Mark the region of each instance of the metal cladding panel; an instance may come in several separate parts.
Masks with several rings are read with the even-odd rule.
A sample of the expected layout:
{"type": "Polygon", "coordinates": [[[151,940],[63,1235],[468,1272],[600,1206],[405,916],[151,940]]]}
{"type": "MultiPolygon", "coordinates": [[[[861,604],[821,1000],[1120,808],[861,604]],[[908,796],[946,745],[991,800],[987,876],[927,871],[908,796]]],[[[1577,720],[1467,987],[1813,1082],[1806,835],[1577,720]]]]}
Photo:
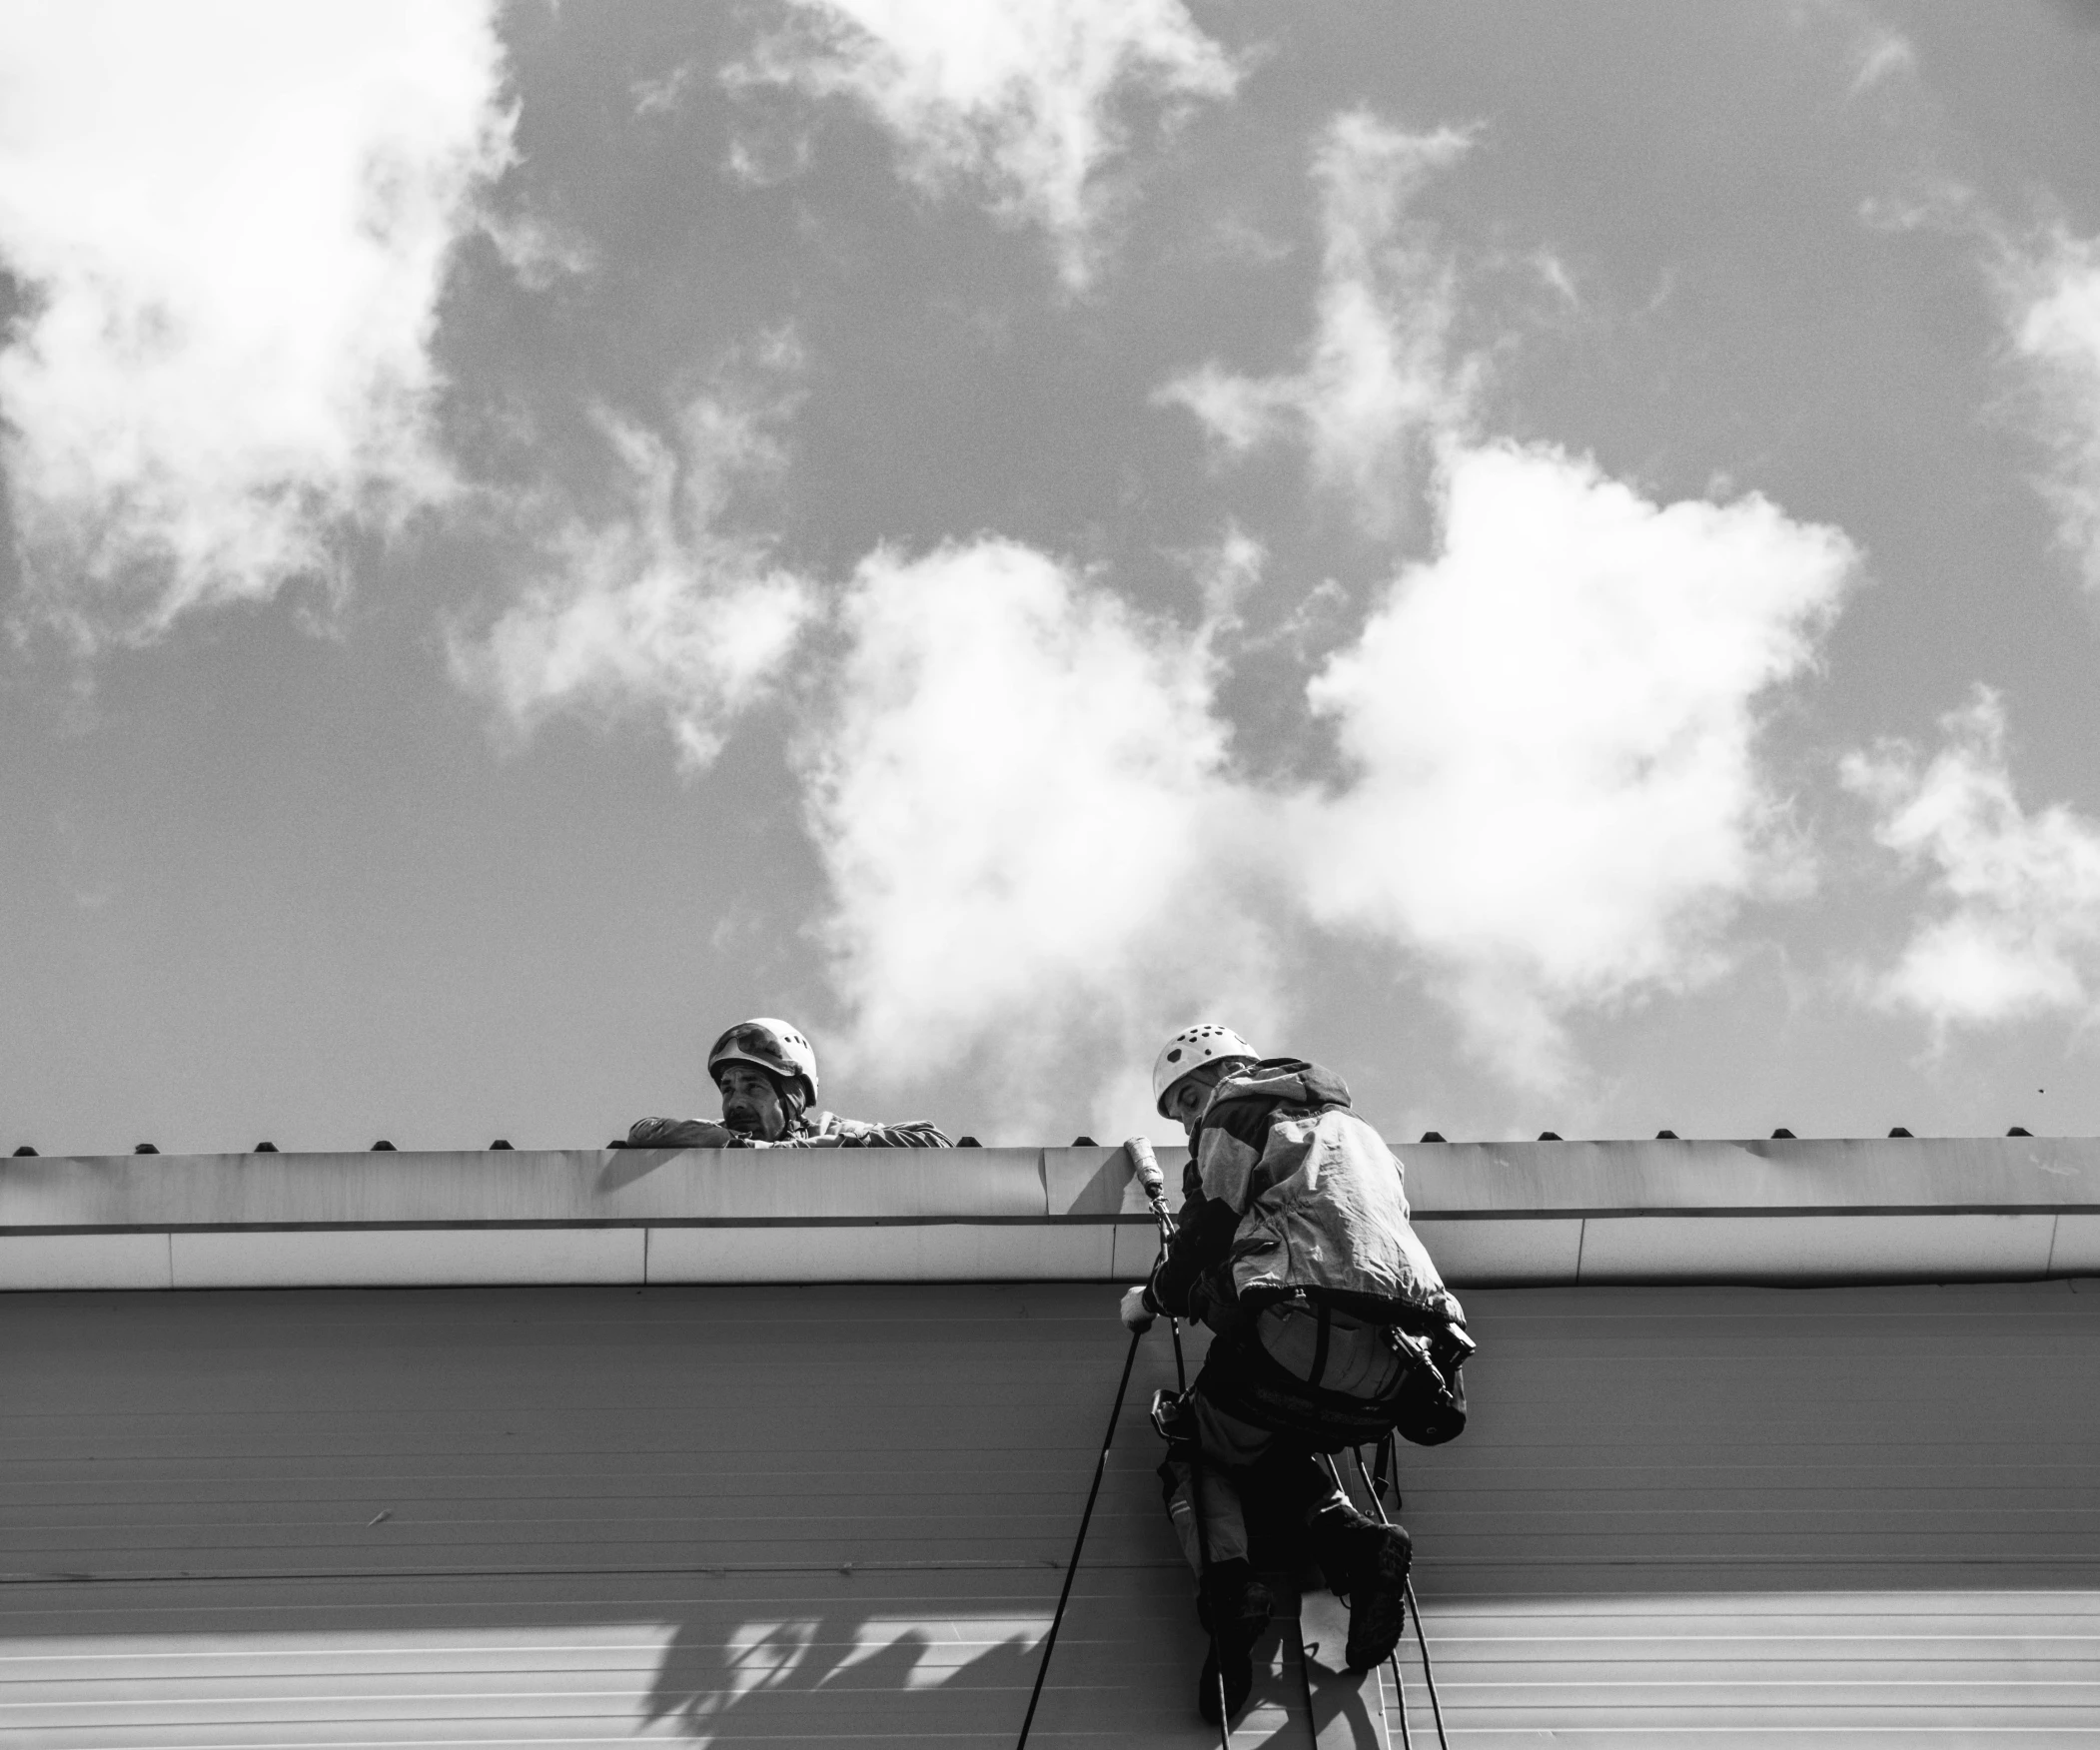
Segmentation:
{"type": "MultiPolygon", "coordinates": [[[[645,1279],[651,1283],[958,1281],[1097,1281],[1110,1277],[1115,1230],[1108,1224],[1029,1224],[987,1225],[953,1222],[921,1225],[801,1227],[668,1227],[648,1230],[645,1279]]],[[[1156,1252],[1156,1230],[1146,1229],[1156,1252]]]]}
{"type": "Polygon", "coordinates": [[[512,1284],[639,1283],[644,1280],[646,1230],[620,1227],[532,1228],[321,1229],[282,1231],[264,1229],[177,1231],[168,1236],[174,1289],[318,1287],[482,1286],[512,1284]]]}
{"type": "MultiPolygon", "coordinates": [[[[2057,1214],[1952,1214],[1880,1213],[1872,1215],[1714,1216],[1664,1214],[1584,1219],[1575,1279],[1583,1283],[1760,1281],[1774,1283],[1844,1280],[2031,1281],[2048,1275],[2057,1214]]],[[[1489,1224],[1443,1223],[1441,1231],[1489,1224]]],[[[1442,1232],[1425,1234],[1434,1248],[1442,1232]]]]}
{"type": "Polygon", "coordinates": [[[163,1290],[173,1287],[170,1234],[164,1233],[122,1231],[19,1235],[0,1234],[0,1291],[83,1289],[163,1290]]]}
{"type": "Polygon", "coordinates": [[[0,1230],[48,1227],[156,1227],[645,1223],[665,1220],[800,1221],[935,1218],[1041,1218],[1047,1213],[1038,1150],[656,1150],[37,1158],[0,1161],[0,1230]]]}
{"type": "MultiPolygon", "coordinates": [[[[723,1744],[1012,1744],[1125,1347],[1106,1287],[904,1287],[20,1295],[0,1304],[0,1737],[14,1747],[604,1743],[654,1735],[723,1744]]],[[[1600,1289],[1475,1292],[1474,1425],[1453,1446],[1402,1453],[1420,1584],[1454,1743],[1866,1744],[2100,1742],[2100,1295],[2058,1285],[1892,1290],[1600,1289]]],[[[1160,1506],[1144,1400],[1174,1369],[1164,1327],[1145,1339],[1034,1742],[1202,1746],[1190,1696],[1201,1646],[1160,1506]]],[[[1275,1649],[1241,1745],[1310,1743],[1289,1654],[1275,1649]]],[[[1323,1743],[1375,1743],[1374,1698],[1323,1686],[1323,1743]]],[[[1431,1737],[1410,1667],[1417,1743],[1431,1737]]]]}
{"type": "MultiPolygon", "coordinates": [[[[627,1225],[1148,1219],[1123,1149],[582,1151],[7,1159],[0,1162],[0,1232],[238,1227],[627,1225]]],[[[2100,1212],[2100,1139],[1933,1139],[1927,1140],[1397,1145],[1415,1210],[1425,1218],[1565,1218],[1655,1213],[2100,1212]]],[[[1157,1150],[1171,1189],[1178,1187],[1186,1150],[1157,1150]]]]}
{"type": "Polygon", "coordinates": [[[1882,1211],[2100,1206],[2100,1139],[1934,1138],[1930,1139],[1815,1139],[1572,1142],[1392,1145],[1406,1167],[1410,1199],[1418,1213],[1532,1213],[1729,1210],[1764,1211],[1869,1209],[1882,1211]]]}

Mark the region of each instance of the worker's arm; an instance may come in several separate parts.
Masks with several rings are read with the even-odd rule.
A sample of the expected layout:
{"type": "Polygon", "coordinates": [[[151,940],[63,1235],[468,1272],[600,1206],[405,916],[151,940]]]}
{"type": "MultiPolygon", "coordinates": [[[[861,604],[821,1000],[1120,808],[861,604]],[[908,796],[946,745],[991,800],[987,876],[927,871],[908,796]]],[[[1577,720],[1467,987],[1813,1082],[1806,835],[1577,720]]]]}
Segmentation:
{"type": "Polygon", "coordinates": [[[1253,1098],[1214,1103],[1197,1131],[1183,1180],[1185,1199],[1173,1237],[1147,1285],[1147,1301],[1153,1311],[1215,1322],[1212,1312],[1233,1299],[1229,1260],[1239,1224],[1254,1194],[1257,1173],[1269,1141],[1271,1123],[1279,1105],[1274,1099],[1253,1098]]]}
{"type": "Polygon", "coordinates": [[[923,1121],[886,1125],[841,1119],[831,1113],[822,1113],[810,1130],[769,1143],[749,1143],[752,1147],[846,1149],[881,1148],[951,1148],[951,1141],[936,1127],[923,1121]]]}
{"type": "Polygon", "coordinates": [[[927,1121],[911,1121],[895,1124],[880,1124],[840,1121],[840,1132],[835,1146],[843,1148],[949,1148],[954,1144],[942,1131],[927,1121]]]}
{"type": "Polygon", "coordinates": [[[1203,1316],[1209,1303],[1216,1300],[1223,1286],[1214,1280],[1229,1260],[1241,1213],[1222,1201],[1196,1196],[1186,1201],[1178,1218],[1175,1233],[1152,1272],[1143,1297],[1147,1311],[1179,1317],[1203,1316]]]}
{"type": "Polygon", "coordinates": [[[625,1147],[633,1149],[674,1148],[723,1148],[735,1146],[738,1140],[734,1134],[718,1123],[705,1121],[646,1118],[635,1123],[628,1132],[625,1147]]]}

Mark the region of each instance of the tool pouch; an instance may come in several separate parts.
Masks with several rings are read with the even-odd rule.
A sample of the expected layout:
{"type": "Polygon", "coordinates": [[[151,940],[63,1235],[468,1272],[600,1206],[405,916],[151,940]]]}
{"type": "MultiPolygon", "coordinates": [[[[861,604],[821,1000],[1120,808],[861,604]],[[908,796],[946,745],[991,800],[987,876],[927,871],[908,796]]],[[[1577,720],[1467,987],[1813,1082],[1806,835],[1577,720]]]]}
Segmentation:
{"type": "Polygon", "coordinates": [[[1462,1364],[1453,1364],[1448,1374],[1425,1351],[1403,1373],[1396,1390],[1392,1428],[1411,1443],[1428,1446],[1446,1443],[1464,1431],[1468,1415],[1462,1364]]]}

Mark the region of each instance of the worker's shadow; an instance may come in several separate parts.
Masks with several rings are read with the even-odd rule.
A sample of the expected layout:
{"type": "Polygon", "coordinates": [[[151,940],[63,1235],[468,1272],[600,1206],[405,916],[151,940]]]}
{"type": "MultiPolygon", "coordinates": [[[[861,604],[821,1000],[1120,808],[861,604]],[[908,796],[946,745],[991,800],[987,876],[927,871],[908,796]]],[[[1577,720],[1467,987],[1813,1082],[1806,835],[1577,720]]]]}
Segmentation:
{"type": "Polygon", "coordinates": [[[924,1628],[888,1623],[871,1635],[869,1618],[857,1610],[824,1608],[761,1614],[767,1607],[739,1598],[689,1613],[663,1654],[647,1703],[647,1725],[674,1722],[688,1734],[716,1741],[846,1741],[868,1733],[907,1743],[1018,1728],[1018,1706],[1033,1680],[1035,1658],[1030,1637],[1018,1633],[959,1660],[924,1628]]]}
{"type": "MultiPolygon", "coordinates": [[[[875,1736],[892,1742],[1001,1741],[1017,1733],[1040,1657],[1040,1641],[1025,1632],[967,1647],[890,1614],[803,1599],[772,1606],[741,1596],[688,1606],[658,1665],[646,1706],[646,1724],[717,1743],[842,1741],[875,1736]]],[[[1176,1614],[1156,1622],[1172,1693],[1129,1694],[1146,1723],[1117,1717],[1116,1680],[1051,1683],[1036,1726],[1045,1743],[1077,1729],[1096,1742],[1213,1744],[1216,1737],[1195,1716],[1193,1685],[1203,1655],[1200,1634],[1176,1614]]],[[[1239,1720],[1234,1742],[1246,1748],[1270,1743],[1298,1750],[1308,1741],[1293,1622],[1281,1620],[1257,1651],[1258,1679],[1253,1705],[1239,1720]]],[[[1387,1741],[1375,1722],[1365,1682],[1326,1665],[1317,1651],[1309,1668],[1320,1743],[1371,1750],[1387,1741]]],[[[1083,1660],[1096,1635],[1083,1626],[1070,1651],[1083,1660]]],[[[1339,1641],[1325,1651],[1339,1667],[1339,1641]]]]}

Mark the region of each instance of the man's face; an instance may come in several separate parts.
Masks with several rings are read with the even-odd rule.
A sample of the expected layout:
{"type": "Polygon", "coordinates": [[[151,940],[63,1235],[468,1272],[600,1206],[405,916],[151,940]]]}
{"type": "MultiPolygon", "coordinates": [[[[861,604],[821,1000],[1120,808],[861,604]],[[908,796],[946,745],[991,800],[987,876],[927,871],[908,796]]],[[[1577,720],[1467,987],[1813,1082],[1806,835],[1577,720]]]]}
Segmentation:
{"type": "Polygon", "coordinates": [[[754,1065],[734,1061],[722,1065],[715,1076],[722,1100],[722,1124],[740,1135],[766,1141],[778,1141],[787,1131],[787,1117],[778,1094],[769,1077],[754,1065]]]}
{"type": "Polygon", "coordinates": [[[1239,1067],[1241,1060],[1223,1060],[1201,1065],[1178,1080],[1168,1091],[1164,1102],[1168,1115],[1181,1124],[1187,1136],[1191,1138],[1217,1084],[1231,1070],[1239,1067]]]}

